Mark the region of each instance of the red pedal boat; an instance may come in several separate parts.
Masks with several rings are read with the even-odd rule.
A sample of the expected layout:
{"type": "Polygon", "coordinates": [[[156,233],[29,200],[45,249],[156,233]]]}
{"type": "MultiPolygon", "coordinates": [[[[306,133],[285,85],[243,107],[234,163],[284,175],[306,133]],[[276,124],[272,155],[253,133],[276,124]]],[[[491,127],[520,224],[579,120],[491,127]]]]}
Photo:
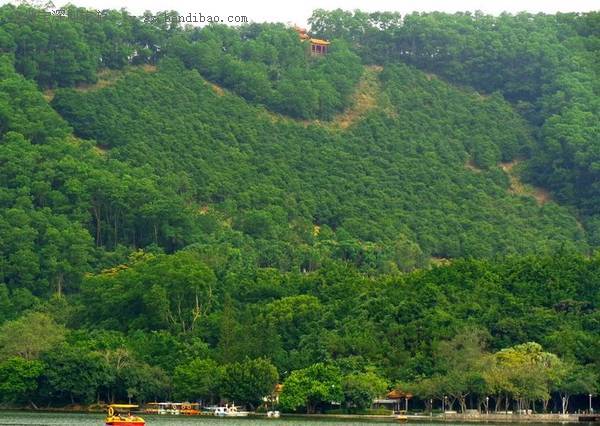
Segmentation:
{"type": "Polygon", "coordinates": [[[127,404],[112,404],[108,406],[108,411],[107,416],[105,420],[105,426],[145,426],[145,420],[142,418],[131,414],[130,410],[138,407],[137,405],[127,404]],[[123,410],[128,411],[125,415],[123,410]]]}

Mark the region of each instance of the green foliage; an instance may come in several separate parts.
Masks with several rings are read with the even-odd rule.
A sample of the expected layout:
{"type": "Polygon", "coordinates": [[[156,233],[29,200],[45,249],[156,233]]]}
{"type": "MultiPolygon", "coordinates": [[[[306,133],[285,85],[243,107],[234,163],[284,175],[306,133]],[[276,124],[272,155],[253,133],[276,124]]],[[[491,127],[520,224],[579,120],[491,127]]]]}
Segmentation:
{"type": "Polygon", "coordinates": [[[598,391],[598,383],[599,383],[597,374],[591,373],[588,369],[576,364],[568,363],[561,367],[554,384],[560,395],[562,400],[562,404],[563,414],[568,411],[569,403],[569,399],[572,395],[591,394],[598,391]]]}
{"type": "Polygon", "coordinates": [[[180,365],[175,368],[173,379],[175,391],[175,398],[183,400],[202,400],[209,404],[213,404],[218,393],[222,378],[224,373],[223,368],[212,359],[195,359],[190,362],[180,365]]]}
{"type": "Polygon", "coordinates": [[[51,15],[41,10],[25,6],[15,7],[11,5],[5,5],[0,10],[0,21],[5,22],[3,28],[10,40],[10,52],[14,54],[16,69],[27,78],[33,79],[43,86],[66,86],[83,82],[94,81],[97,64],[92,50],[85,40],[81,26],[77,24],[73,20],[51,15]]]}
{"type": "Polygon", "coordinates": [[[159,190],[158,177],[101,157],[88,143],[67,136],[69,128],[49,106],[34,85],[17,74],[8,64],[3,71],[7,74],[0,84],[0,162],[2,169],[0,180],[2,187],[0,222],[2,237],[0,256],[4,265],[2,279],[13,293],[26,289],[36,296],[46,296],[52,293],[60,294],[76,291],[85,272],[90,269],[92,263],[100,261],[104,254],[102,249],[94,251],[94,246],[117,248],[120,243],[147,245],[153,243],[175,248],[193,232],[176,226],[176,231],[171,226],[176,222],[190,223],[182,197],[173,192],[159,190]]]}
{"type": "Polygon", "coordinates": [[[145,332],[141,330],[137,330],[129,334],[129,346],[135,353],[139,361],[159,367],[171,375],[179,363],[185,364],[192,361],[197,358],[204,358],[210,354],[210,350],[207,344],[200,338],[196,336],[184,335],[184,338],[166,331],[156,331],[145,332]]]}
{"type": "Polygon", "coordinates": [[[240,363],[233,363],[226,366],[222,377],[221,388],[221,395],[227,398],[231,401],[249,405],[253,409],[257,407],[262,402],[264,397],[270,396],[274,390],[279,378],[277,370],[267,359],[255,359],[253,360],[247,360],[240,363]]]}
{"type": "Polygon", "coordinates": [[[293,371],[283,384],[283,390],[280,397],[280,402],[283,407],[288,410],[295,410],[301,407],[305,407],[307,413],[314,413],[318,404],[325,402],[338,402],[342,400],[343,396],[340,372],[337,368],[329,365],[319,363],[310,366],[304,369],[293,371]]]}
{"type": "Polygon", "coordinates": [[[171,394],[171,377],[162,368],[144,363],[140,362],[135,362],[130,365],[124,377],[123,384],[127,393],[127,397],[143,402],[148,401],[155,401],[168,399],[171,394]]]}
{"type": "MultiPolygon", "coordinates": [[[[0,137],[11,131],[19,133],[26,138],[37,144],[47,142],[49,138],[57,138],[66,136],[70,130],[66,124],[48,105],[41,94],[33,83],[15,72],[7,55],[0,55],[0,66],[2,78],[0,80],[0,137]]],[[[16,135],[6,136],[8,142],[17,137],[16,135]]]]}
{"type": "Polygon", "coordinates": [[[360,409],[366,409],[371,407],[374,399],[385,395],[388,387],[387,381],[373,372],[353,374],[345,376],[342,381],[342,385],[345,403],[350,406],[360,409]]]}
{"type": "Polygon", "coordinates": [[[462,410],[479,407],[491,395],[497,409],[513,400],[523,409],[561,397],[567,412],[570,397],[596,388],[600,370],[599,320],[600,255],[583,256],[600,243],[598,154],[597,13],[544,15],[410,14],[316,11],[311,20],[314,34],[333,40],[326,57],[311,57],[294,31],[279,24],[255,24],[232,28],[217,25],[183,29],[165,20],[140,19],[122,11],[95,12],[66,5],[74,19],[47,16],[27,6],[0,6],[0,397],[6,403],[56,404],[180,398],[229,399],[255,407],[272,392],[279,376],[286,377],[280,404],[287,410],[327,410],[333,401],[360,412],[391,383],[416,394],[417,404],[447,397],[462,410]],[[552,190],[552,199],[533,198],[519,184],[519,177],[552,190]]]}
{"type": "Polygon", "coordinates": [[[65,337],[66,330],[63,326],[55,323],[53,319],[44,313],[34,312],[30,312],[19,318],[11,321],[5,322],[0,328],[0,360],[8,359],[18,355],[26,360],[37,359],[41,353],[46,351],[62,341],[65,337]]]}
{"type": "Polygon", "coordinates": [[[0,399],[5,402],[28,402],[27,400],[34,392],[38,386],[38,379],[44,370],[44,365],[41,361],[35,360],[28,360],[21,357],[13,357],[3,360],[0,364],[0,399]]]}
{"type": "Polygon", "coordinates": [[[82,301],[87,305],[103,306],[100,316],[91,312],[87,323],[96,323],[99,318],[106,319],[105,326],[120,330],[153,329],[160,328],[184,332],[192,332],[201,318],[209,314],[214,303],[213,287],[215,283],[214,273],[202,263],[195,252],[183,251],[170,256],[164,255],[148,256],[147,260],[123,266],[119,269],[106,270],[102,274],[88,278],[83,284],[81,295],[82,301]],[[133,311],[140,316],[132,323],[126,320],[133,311]]]}
{"type": "Polygon", "coordinates": [[[42,360],[47,366],[44,370],[44,379],[51,390],[53,397],[59,399],[68,397],[71,403],[77,402],[88,403],[92,402],[96,396],[96,389],[108,386],[114,378],[113,373],[106,359],[99,353],[66,345],[62,345],[46,353],[42,360]]]}
{"type": "MultiPolygon", "coordinates": [[[[479,12],[439,13],[412,13],[401,18],[398,14],[316,10],[309,20],[313,31],[324,37],[338,37],[349,41],[365,62],[382,64],[401,61],[435,73],[455,83],[469,86],[488,94],[498,91],[515,105],[539,130],[530,154],[527,176],[531,181],[551,189],[558,200],[575,205],[587,215],[597,214],[600,205],[599,170],[600,155],[596,149],[600,112],[597,51],[599,38],[597,32],[598,12],[580,13],[560,13],[553,15],[523,13],[512,15],[504,13],[499,16],[485,15],[479,12]]],[[[484,151],[476,156],[480,162],[487,163],[488,152],[484,151]]]]}
{"type": "MultiPolygon", "coordinates": [[[[80,304],[71,314],[73,324],[95,327],[93,331],[68,332],[66,344],[38,349],[45,364],[40,389],[30,395],[37,401],[63,403],[88,401],[98,395],[105,400],[132,398],[139,401],[165,398],[170,392],[182,399],[202,398],[205,402],[225,398],[256,407],[277,382],[277,372],[287,372],[280,403],[287,410],[324,410],[333,400],[354,408],[368,406],[368,399],[385,391],[385,383],[396,383],[401,390],[409,390],[425,401],[449,396],[448,403],[462,409],[476,408],[470,403],[491,395],[501,409],[505,398],[516,400],[523,410],[537,399],[547,405],[552,395],[584,392],[598,375],[596,325],[600,265],[597,257],[588,259],[580,255],[561,253],[550,256],[520,257],[491,260],[455,260],[451,264],[404,275],[369,277],[345,265],[328,263],[315,272],[303,274],[269,270],[225,272],[213,289],[215,300],[212,310],[201,316],[193,330],[162,324],[163,332],[148,332],[120,326],[127,334],[114,331],[116,316],[122,324],[157,324],[139,301],[131,274],[140,282],[151,282],[153,267],[176,255],[141,256],[126,268],[88,278],[97,285],[84,286],[81,302],[70,296],[65,301],[80,304]],[[244,361],[249,353],[269,360],[244,361]],[[545,342],[546,351],[538,343],[518,344],[536,339],[545,342]],[[104,287],[99,278],[117,287],[104,287]],[[569,358],[562,361],[552,351],[569,358]]],[[[194,272],[198,252],[184,251],[172,262],[190,261],[177,270],[194,272]]],[[[3,330],[2,335],[19,347],[27,329],[20,329],[21,337],[3,330]]],[[[37,336],[57,336],[46,329],[36,332],[36,346],[42,342],[37,336]]],[[[15,328],[10,321],[3,326],[7,331],[15,328]]]]}
{"type": "Polygon", "coordinates": [[[362,72],[359,58],[342,42],[333,42],[326,57],[314,58],[309,56],[307,42],[302,42],[295,31],[280,24],[251,24],[237,28],[213,25],[191,31],[183,36],[172,39],[167,48],[168,53],[180,58],[190,68],[196,69],[208,79],[224,86],[250,101],[262,104],[275,111],[294,117],[307,119],[314,118],[331,119],[335,113],[350,105],[350,97],[362,72]]]}
{"type": "Polygon", "coordinates": [[[0,7],[0,21],[2,28],[0,35],[0,50],[14,57],[15,67],[25,77],[35,80],[42,87],[68,87],[83,83],[94,83],[97,79],[97,67],[122,68],[131,63],[136,64],[155,63],[161,55],[161,45],[164,45],[168,34],[177,32],[177,24],[164,22],[158,24],[147,18],[140,20],[124,11],[103,10],[100,17],[97,11],[71,5],[67,5],[63,9],[67,16],[59,16],[31,6],[23,5],[16,7],[9,4],[0,7]]]}
{"type": "Polygon", "coordinates": [[[424,400],[436,399],[448,403],[451,410],[455,401],[459,401],[461,413],[467,410],[466,396],[477,397],[480,404],[489,402],[489,394],[495,401],[496,412],[504,401],[504,411],[509,409],[508,403],[511,398],[517,401],[517,410],[528,410],[535,407],[535,401],[542,401],[544,412],[547,408],[552,392],[558,390],[564,397],[563,402],[564,414],[567,409],[569,396],[573,393],[583,394],[592,391],[596,379],[593,374],[585,373],[583,368],[566,364],[554,354],[543,351],[542,346],[534,342],[530,342],[503,349],[493,354],[486,351],[473,331],[460,334],[451,340],[440,344],[441,350],[438,360],[440,372],[435,375],[401,387],[407,388],[415,392],[417,396],[424,400]]]}
{"type": "MultiPolygon", "coordinates": [[[[185,182],[184,187],[202,209],[202,221],[212,221],[210,236],[203,228],[192,235],[179,231],[184,223],[173,222],[179,216],[177,209],[162,211],[159,220],[170,215],[169,231],[207,243],[220,242],[251,249],[255,265],[285,269],[315,269],[327,257],[350,261],[366,271],[390,272],[424,266],[429,257],[490,256],[499,253],[544,250],[566,244],[585,249],[584,235],[571,213],[553,203],[539,207],[531,198],[511,195],[507,178],[495,163],[511,159],[531,145],[528,127],[498,95],[485,99],[473,93],[465,93],[406,66],[389,66],[376,76],[385,89],[381,95],[394,107],[376,108],[344,131],[326,126],[308,126],[288,120],[276,120],[232,94],[219,95],[193,71],[186,71],[178,61],[162,61],[158,73],[131,72],[113,86],[93,93],[59,91],[52,103],[81,137],[92,138],[109,149],[111,158],[180,176],[173,183],[185,182]],[[475,173],[464,165],[473,156],[485,169],[475,173]]],[[[110,217],[117,214],[108,203],[110,217]]],[[[160,245],[170,240],[157,239],[160,245]]]]}
{"type": "Polygon", "coordinates": [[[550,397],[552,382],[556,381],[559,373],[561,361],[553,354],[544,352],[540,344],[531,342],[504,349],[495,354],[497,366],[502,372],[503,378],[500,385],[496,384],[494,388],[498,391],[511,394],[518,402],[519,409],[528,409],[530,401],[540,400],[547,401],[550,397]]]}

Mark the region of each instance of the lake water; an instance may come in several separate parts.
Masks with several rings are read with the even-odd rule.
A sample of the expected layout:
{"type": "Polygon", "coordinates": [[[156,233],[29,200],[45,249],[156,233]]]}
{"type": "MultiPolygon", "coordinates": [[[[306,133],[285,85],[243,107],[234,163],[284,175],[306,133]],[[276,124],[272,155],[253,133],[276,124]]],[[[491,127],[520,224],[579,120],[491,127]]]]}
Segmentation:
{"type": "MultiPolygon", "coordinates": [[[[393,420],[368,420],[316,419],[297,418],[285,416],[279,419],[253,418],[253,417],[237,419],[233,418],[199,417],[162,416],[152,415],[144,415],[147,426],[190,426],[194,425],[215,426],[275,426],[279,425],[286,426],[315,426],[319,424],[353,426],[363,426],[371,424],[376,425],[407,425],[393,420]]],[[[8,425],[37,426],[104,426],[104,414],[70,413],[4,412],[0,411],[0,426],[8,425]]],[[[427,421],[414,421],[410,420],[408,425],[429,426],[466,426],[464,423],[455,422],[439,423],[434,423],[427,421]]],[[[494,426],[494,423],[485,423],[486,426],[494,426]]],[[[535,423],[527,423],[528,426],[535,426],[535,423]]],[[[475,422],[467,426],[477,426],[475,422]]],[[[507,422],[501,425],[507,426],[507,422]]],[[[586,424],[581,422],[582,426],[586,424]]]]}
{"type": "MultiPolygon", "coordinates": [[[[144,415],[147,426],[189,426],[196,425],[217,426],[221,425],[226,426],[299,426],[323,424],[331,425],[340,424],[349,426],[354,425],[364,426],[369,424],[384,425],[399,425],[394,421],[360,421],[333,419],[321,420],[315,419],[283,418],[275,419],[253,418],[252,417],[239,419],[231,418],[200,417],[161,416],[153,415],[144,415]]],[[[105,415],[101,414],[55,413],[15,412],[0,412],[0,425],[8,425],[65,426],[69,425],[78,426],[104,426],[105,415]]],[[[426,426],[423,422],[419,426],[426,426]]]]}

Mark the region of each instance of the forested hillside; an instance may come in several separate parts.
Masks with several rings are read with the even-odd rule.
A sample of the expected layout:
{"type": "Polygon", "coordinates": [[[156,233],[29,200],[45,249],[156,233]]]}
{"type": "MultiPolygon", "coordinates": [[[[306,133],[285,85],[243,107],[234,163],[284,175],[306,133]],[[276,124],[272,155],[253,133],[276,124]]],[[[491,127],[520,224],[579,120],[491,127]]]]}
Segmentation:
{"type": "Polygon", "coordinates": [[[522,13],[515,16],[505,14],[495,17],[478,13],[415,13],[402,17],[393,13],[372,13],[317,10],[310,19],[313,30],[322,37],[340,38],[352,43],[365,62],[382,64],[402,62],[436,74],[452,82],[472,87],[484,93],[500,92],[534,127],[534,140],[524,174],[529,181],[551,189],[557,200],[579,207],[592,241],[598,245],[600,217],[600,154],[598,141],[600,137],[600,104],[599,53],[600,14],[596,12],[583,14],[563,13],[552,15],[522,13]]]}
{"type": "Polygon", "coordinates": [[[313,34],[332,40],[328,55],[312,57],[294,29],[281,24],[184,28],[175,23],[134,17],[123,11],[94,12],[68,5],[68,17],[51,16],[29,6],[0,6],[0,399],[7,404],[69,404],[98,400],[203,399],[229,398],[255,407],[279,380],[288,384],[281,406],[288,410],[327,408],[323,402],[344,401],[347,407],[363,407],[367,396],[393,388],[413,391],[424,404],[447,393],[464,411],[492,394],[498,408],[505,397],[521,406],[534,401],[556,404],[559,395],[593,392],[600,372],[599,278],[600,210],[598,163],[598,14],[520,15],[374,14],[316,11],[311,19],[313,34]],[[301,387],[311,380],[331,381],[332,393],[315,400],[301,387]]]}
{"type": "MultiPolygon", "coordinates": [[[[239,232],[252,243],[271,248],[259,253],[261,266],[313,269],[311,258],[321,259],[327,252],[365,268],[382,271],[394,267],[407,268],[430,257],[483,256],[509,252],[522,252],[564,245],[585,248],[585,237],[568,211],[552,203],[540,206],[531,198],[515,196],[508,191],[508,179],[496,164],[513,158],[531,142],[528,128],[500,97],[481,99],[476,94],[460,92],[437,80],[431,80],[407,67],[390,67],[379,74],[383,89],[379,103],[388,108],[375,107],[346,131],[312,123],[298,123],[292,120],[277,120],[233,95],[215,93],[194,71],[187,72],[174,61],[163,60],[157,73],[134,72],[112,86],[98,91],[59,90],[51,103],[83,138],[94,140],[107,151],[106,156],[140,166],[148,164],[161,173],[172,173],[189,182],[190,195],[207,217],[232,219],[226,230],[239,232]],[[393,259],[394,245],[414,252],[412,257],[393,259]],[[476,172],[464,166],[469,162],[482,169],[476,172]],[[308,253],[296,253],[300,244],[308,253]]],[[[133,240],[124,227],[116,235],[105,226],[104,244],[129,243],[133,240]]],[[[109,210],[105,222],[114,223],[109,210]]]]}

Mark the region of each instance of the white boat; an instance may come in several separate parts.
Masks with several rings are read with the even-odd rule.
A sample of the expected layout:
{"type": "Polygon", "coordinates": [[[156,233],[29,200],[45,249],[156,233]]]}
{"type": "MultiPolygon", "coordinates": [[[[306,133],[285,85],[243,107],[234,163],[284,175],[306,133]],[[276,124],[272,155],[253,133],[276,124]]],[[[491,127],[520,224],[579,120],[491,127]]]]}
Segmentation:
{"type": "Polygon", "coordinates": [[[280,416],[280,412],[278,411],[267,411],[267,417],[272,418],[279,418],[280,416]]]}
{"type": "Polygon", "coordinates": [[[168,415],[181,415],[182,403],[164,402],[158,403],[147,403],[148,408],[144,411],[151,414],[168,415]]]}
{"type": "Polygon", "coordinates": [[[247,417],[250,413],[247,411],[240,411],[234,404],[230,405],[226,404],[225,406],[216,407],[214,411],[214,415],[220,417],[247,417]]]}

